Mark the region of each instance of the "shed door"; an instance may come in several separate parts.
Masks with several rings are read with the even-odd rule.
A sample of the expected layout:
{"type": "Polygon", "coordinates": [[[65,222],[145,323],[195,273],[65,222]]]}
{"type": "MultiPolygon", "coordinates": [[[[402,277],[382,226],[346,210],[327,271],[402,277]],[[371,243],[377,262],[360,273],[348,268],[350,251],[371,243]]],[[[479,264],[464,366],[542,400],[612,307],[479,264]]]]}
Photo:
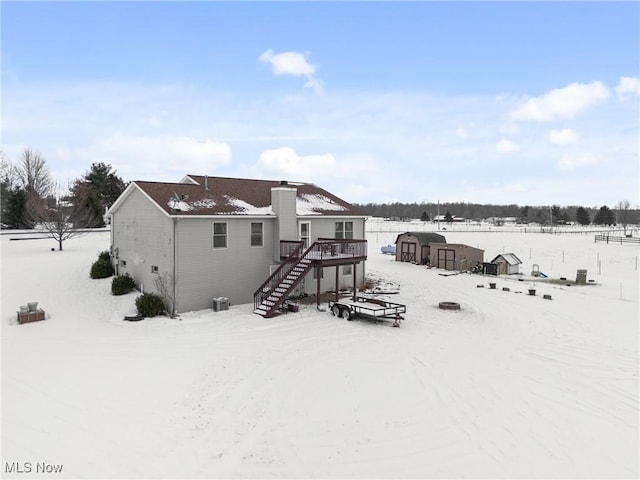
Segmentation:
{"type": "Polygon", "coordinates": [[[455,250],[443,249],[438,249],[438,268],[443,268],[446,270],[455,270],[455,250]]]}
{"type": "Polygon", "coordinates": [[[421,249],[421,255],[420,262],[421,264],[424,263],[429,256],[429,246],[422,246],[421,249]]]}
{"type": "Polygon", "coordinates": [[[416,262],[416,244],[411,242],[401,242],[401,256],[400,260],[403,262],[416,262]]]}

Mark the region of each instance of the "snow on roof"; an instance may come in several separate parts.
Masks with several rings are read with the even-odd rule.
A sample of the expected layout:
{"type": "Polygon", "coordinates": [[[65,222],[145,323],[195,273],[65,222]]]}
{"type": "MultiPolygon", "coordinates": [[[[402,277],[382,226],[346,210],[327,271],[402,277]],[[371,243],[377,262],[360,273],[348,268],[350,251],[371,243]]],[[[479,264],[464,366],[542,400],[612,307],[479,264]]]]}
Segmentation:
{"type": "Polygon", "coordinates": [[[522,262],[515,254],[511,253],[502,253],[504,254],[500,254],[494,258],[491,262],[492,263],[493,263],[501,257],[509,264],[512,265],[517,265],[522,263],[522,262]]]}
{"type": "MultiPolygon", "coordinates": [[[[180,183],[164,182],[134,181],[133,185],[140,189],[152,200],[169,214],[188,215],[275,215],[271,203],[272,189],[282,186],[281,182],[262,180],[241,179],[221,177],[209,177],[187,176],[180,183]]],[[[296,213],[301,216],[310,215],[366,216],[365,212],[323,189],[313,184],[290,182],[285,185],[297,191],[297,206],[296,213]]],[[[112,208],[114,212],[126,197],[121,196],[112,208]]]]}
{"type": "Polygon", "coordinates": [[[202,199],[190,203],[191,207],[195,209],[212,208],[216,206],[216,202],[212,199],[202,199]]]}
{"type": "Polygon", "coordinates": [[[263,207],[257,207],[237,198],[225,196],[225,198],[229,204],[237,208],[238,209],[237,214],[259,215],[274,215],[273,209],[269,206],[263,207]]]}
{"type": "Polygon", "coordinates": [[[344,206],[337,203],[325,196],[320,194],[300,194],[297,199],[296,212],[299,215],[319,215],[327,211],[343,211],[347,210],[344,206]]]}
{"type": "Polygon", "coordinates": [[[192,210],[192,207],[186,202],[182,200],[178,200],[173,198],[167,202],[168,207],[173,210],[178,211],[182,211],[184,212],[192,210]]]}

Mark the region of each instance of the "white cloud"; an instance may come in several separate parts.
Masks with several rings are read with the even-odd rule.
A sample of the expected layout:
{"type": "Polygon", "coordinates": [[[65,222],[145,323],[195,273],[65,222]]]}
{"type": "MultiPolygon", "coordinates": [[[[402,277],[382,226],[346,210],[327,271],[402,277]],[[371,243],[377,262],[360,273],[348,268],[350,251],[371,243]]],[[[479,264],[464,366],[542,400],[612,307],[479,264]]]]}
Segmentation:
{"type": "Polygon", "coordinates": [[[621,100],[631,95],[640,95],[640,80],[636,77],[621,77],[619,84],[615,88],[616,94],[621,100]]]}
{"type": "Polygon", "coordinates": [[[570,129],[558,129],[556,130],[550,130],[548,137],[550,142],[554,144],[561,145],[565,145],[574,143],[578,140],[578,135],[570,129]]]}
{"type": "Polygon", "coordinates": [[[261,62],[271,64],[274,75],[291,75],[299,77],[305,77],[307,81],[304,87],[312,89],[317,93],[321,93],[324,87],[323,82],[315,77],[316,67],[307,60],[307,54],[295,52],[286,52],[275,54],[270,48],[258,57],[261,62]]]}
{"type": "Polygon", "coordinates": [[[72,156],[91,158],[95,161],[119,165],[119,172],[132,180],[168,180],[175,181],[186,173],[212,173],[216,168],[231,162],[231,150],[228,144],[209,140],[200,140],[187,136],[141,136],[116,134],[88,147],[82,147],[71,153],[72,156]],[[136,178],[131,178],[127,174],[132,163],[137,165],[136,178]],[[140,178],[139,169],[140,165],[144,165],[144,175],[140,178]]]}
{"type": "Polygon", "coordinates": [[[463,127],[460,127],[455,130],[455,134],[457,137],[465,139],[468,138],[468,134],[467,130],[463,127]]]}
{"type": "Polygon", "coordinates": [[[317,93],[322,93],[324,90],[324,83],[320,80],[315,78],[311,78],[306,82],[304,86],[305,88],[309,88],[313,90],[317,93]]]}
{"type": "Polygon", "coordinates": [[[257,164],[258,168],[270,174],[277,174],[287,179],[307,181],[309,172],[334,172],[337,163],[335,158],[332,154],[328,154],[301,156],[292,148],[288,147],[282,147],[263,151],[260,155],[257,164]]]}
{"type": "Polygon", "coordinates": [[[518,150],[519,150],[519,146],[515,143],[509,140],[504,139],[500,141],[495,145],[495,147],[497,152],[500,153],[512,153],[518,150]]]}
{"type": "Polygon", "coordinates": [[[272,64],[274,75],[285,75],[304,76],[311,79],[315,74],[315,66],[308,62],[305,55],[297,52],[285,52],[277,54],[274,54],[273,50],[269,49],[259,56],[259,61],[272,64]]]}
{"type": "Polygon", "coordinates": [[[558,161],[556,165],[557,169],[566,171],[575,169],[581,167],[591,165],[595,165],[599,163],[599,159],[595,155],[589,154],[566,154],[558,161]]]}
{"type": "Polygon", "coordinates": [[[603,83],[596,81],[589,84],[579,83],[573,83],[563,88],[552,90],[541,97],[531,98],[518,108],[510,113],[511,120],[518,121],[536,121],[540,122],[573,117],[585,110],[609,98],[609,90],[603,83]]]}

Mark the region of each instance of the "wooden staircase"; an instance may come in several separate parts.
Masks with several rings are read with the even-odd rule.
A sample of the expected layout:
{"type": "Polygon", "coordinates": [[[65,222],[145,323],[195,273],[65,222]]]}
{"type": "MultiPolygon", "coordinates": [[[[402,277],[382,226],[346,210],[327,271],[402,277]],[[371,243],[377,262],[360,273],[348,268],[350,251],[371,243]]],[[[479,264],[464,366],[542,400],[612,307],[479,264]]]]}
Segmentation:
{"type": "Polygon", "coordinates": [[[253,312],[268,318],[271,317],[284,302],[288,297],[291,292],[301,281],[312,266],[312,261],[307,258],[301,258],[287,274],[275,287],[271,288],[264,287],[263,292],[263,299],[253,312]]]}
{"type": "Polygon", "coordinates": [[[304,277],[311,267],[313,263],[308,253],[314,249],[311,246],[304,254],[300,255],[303,244],[300,240],[295,248],[291,251],[289,255],[254,294],[254,313],[258,314],[266,318],[272,317],[286,300],[291,292],[304,277]]]}
{"type": "Polygon", "coordinates": [[[300,241],[281,241],[281,255],[284,259],[280,265],[254,293],[254,312],[266,318],[273,317],[282,306],[296,286],[301,282],[312,267],[333,266],[366,260],[366,240],[353,240],[319,239],[302,253],[304,243],[300,241]]]}

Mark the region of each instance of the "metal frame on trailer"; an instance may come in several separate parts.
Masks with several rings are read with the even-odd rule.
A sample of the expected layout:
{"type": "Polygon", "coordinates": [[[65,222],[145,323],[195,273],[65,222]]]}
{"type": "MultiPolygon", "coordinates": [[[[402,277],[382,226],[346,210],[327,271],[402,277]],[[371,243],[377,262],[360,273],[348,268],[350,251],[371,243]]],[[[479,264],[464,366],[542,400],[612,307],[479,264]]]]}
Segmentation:
{"type": "Polygon", "coordinates": [[[406,305],[386,301],[381,299],[359,296],[354,299],[346,298],[329,302],[329,311],[335,316],[350,320],[355,316],[362,316],[381,319],[390,319],[394,320],[393,327],[400,327],[400,321],[405,319],[402,314],[406,314],[406,305]]]}

